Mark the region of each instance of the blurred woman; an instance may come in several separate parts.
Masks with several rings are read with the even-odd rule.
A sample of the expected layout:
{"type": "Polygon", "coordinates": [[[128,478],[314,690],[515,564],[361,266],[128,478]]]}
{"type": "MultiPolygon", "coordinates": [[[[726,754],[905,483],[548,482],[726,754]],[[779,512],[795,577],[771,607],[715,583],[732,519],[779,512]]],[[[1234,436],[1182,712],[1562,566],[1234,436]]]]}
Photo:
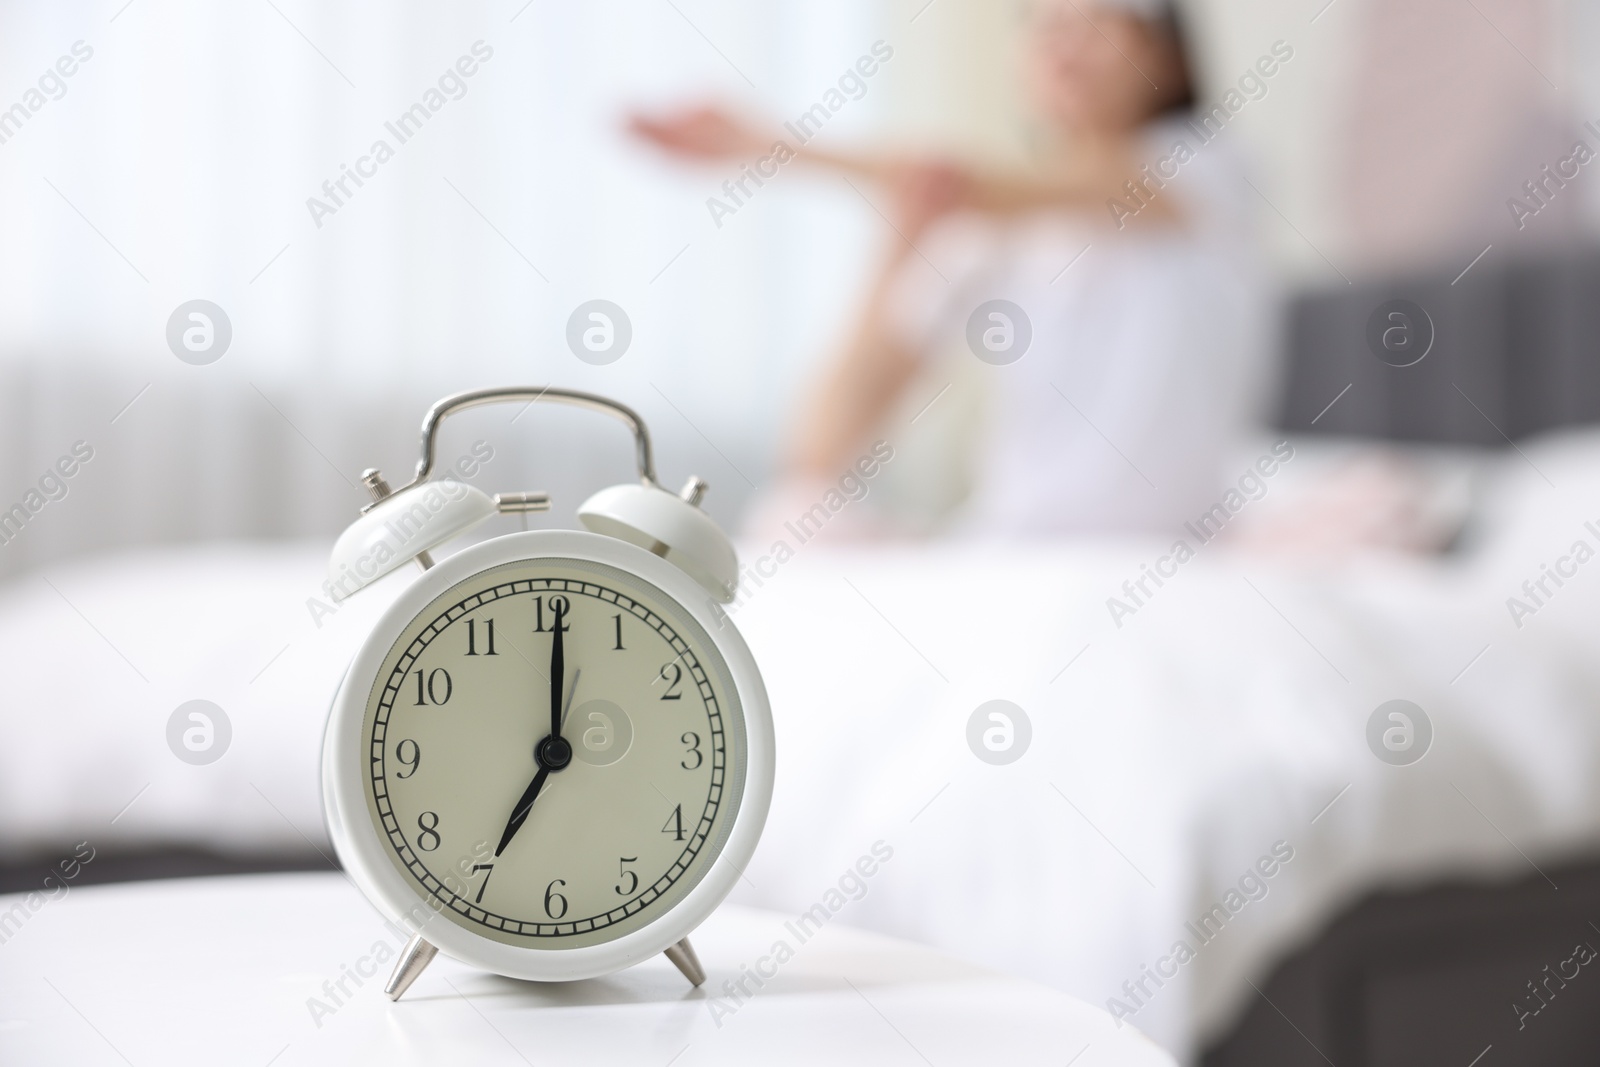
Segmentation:
{"type": "MultiPolygon", "coordinates": [[[[879,159],[789,145],[797,161],[877,181],[886,193],[893,234],[872,276],[855,327],[800,409],[782,471],[795,499],[838,477],[884,429],[884,421],[931,364],[955,351],[984,362],[992,395],[969,497],[955,526],[966,533],[1010,537],[1172,531],[1216,501],[1224,473],[1250,411],[1264,304],[1249,248],[1250,189],[1225,152],[1229,132],[1183,121],[1193,99],[1190,61],[1177,13],[1159,0],[1053,0],[1040,6],[1030,30],[1025,78],[1054,143],[1036,172],[1008,174],[932,159],[879,159]]],[[[769,154],[772,140],[718,108],[703,108],[633,121],[636,133],[683,158],[738,160],[769,154]]]]}

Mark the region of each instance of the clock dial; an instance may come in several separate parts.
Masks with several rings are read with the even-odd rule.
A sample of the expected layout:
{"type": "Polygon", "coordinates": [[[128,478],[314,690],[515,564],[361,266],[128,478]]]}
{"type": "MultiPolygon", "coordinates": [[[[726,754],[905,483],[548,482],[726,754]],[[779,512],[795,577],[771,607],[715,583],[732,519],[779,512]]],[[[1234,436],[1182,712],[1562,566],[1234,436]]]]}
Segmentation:
{"type": "Polygon", "coordinates": [[[527,948],[581,947],[610,941],[650,923],[686,895],[714,863],[735,820],[746,777],[744,717],[727,666],[706,632],[676,602],[647,582],[612,566],[573,559],[551,558],[515,562],[480,572],[440,595],[407,626],[386,657],[364,712],[367,806],[392,861],[417,893],[449,919],[481,936],[527,948]]]}

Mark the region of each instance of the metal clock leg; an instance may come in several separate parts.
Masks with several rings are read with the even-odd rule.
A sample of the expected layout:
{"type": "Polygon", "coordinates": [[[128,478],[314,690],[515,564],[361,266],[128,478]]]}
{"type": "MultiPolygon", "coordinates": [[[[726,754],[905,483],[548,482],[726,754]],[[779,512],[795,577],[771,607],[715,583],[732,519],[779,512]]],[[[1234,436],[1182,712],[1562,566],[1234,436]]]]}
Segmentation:
{"type": "Polygon", "coordinates": [[[437,947],[426,941],[418,935],[414,935],[404,948],[390,977],[383,990],[391,1000],[398,1000],[427,967],[438,953],[437,947]]]}
{"type": "Polygon", "coordinates": [[[706,975],[688,938],[686,937],[665,950],[665,955],[694,986],[698,987],[704,983],[706,975]]]}

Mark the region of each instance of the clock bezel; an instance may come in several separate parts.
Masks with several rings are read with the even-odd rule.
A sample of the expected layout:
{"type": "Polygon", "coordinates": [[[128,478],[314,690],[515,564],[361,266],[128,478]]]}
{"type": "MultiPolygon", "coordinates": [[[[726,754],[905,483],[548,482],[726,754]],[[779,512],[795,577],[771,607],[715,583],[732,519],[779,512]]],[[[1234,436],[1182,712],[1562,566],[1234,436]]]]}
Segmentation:
{"type": "Polygon", "coordinates": [[[396,922],[422,905],[429,910],[425,923],[409,926],[450,957],[506,976],[534,980],[575,980],[613,973],[654,956],[690,934],[723,901],[751,859],[770,806],[774,772],[774,738],[769,702],[754,658],[729,617],[700,584],[682,570],[643,549],[611,537],[583,531],[543,530],[508,534],[465,548],[418,577],[383,613],[353,659],[333,701],[324,738],[321,773],[325,819],[330,838],[349,876],[385,917],[396,922]],[[406,627],[446,590],[491,567],[542,559],[570,559],[608,565],[638,577],[675,602],[702,628],[726,664],[742,710],[747,746],[744,790],[724,847],[711,861],[700,881],[679,901],[640,928],[603,944],[568,948],[525,947],[498,942],[459,925],[435,909],[426,894],[404,877],[391,862],[383,836],[368,815],[365,793],[366,750],[361,723],[384,661],[406,627]]]}

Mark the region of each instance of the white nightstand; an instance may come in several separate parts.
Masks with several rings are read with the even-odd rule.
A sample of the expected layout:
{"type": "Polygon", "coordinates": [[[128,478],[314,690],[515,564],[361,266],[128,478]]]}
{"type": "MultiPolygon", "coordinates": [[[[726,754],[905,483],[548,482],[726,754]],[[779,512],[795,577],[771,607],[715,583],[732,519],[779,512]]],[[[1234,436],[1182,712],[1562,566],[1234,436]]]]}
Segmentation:
{"type": "Polygon", "coordinates": [[[612,977],[561,985],[512,981],[469,969],[441,956],[399,1003],[388,1002],[380,989],[404,935],[387,926],[338,874],[197,879],[79,888],[15,920],[21,897],[0,897],[0,1064],[291,1067],[303,1064],[565,1064],[693,1067],[706,1064],[1063,1065],[1078,1067],[1174,1067],[1172,1059],[1129,1027],[1118,1028],[1105,1013],[1045,987],[999,975],[921,947],[832,924],[802,943],[781,915],[724,906],[693,937],[709,981],[694,991],[663,957],[612,977]],[[794,951],[780,967],[770,955],[780,940],[794,951]],[[763,958],[764,986],[744,975],[763,958]],[[727,992],[742,977],[745,993],[727,992]]]}

